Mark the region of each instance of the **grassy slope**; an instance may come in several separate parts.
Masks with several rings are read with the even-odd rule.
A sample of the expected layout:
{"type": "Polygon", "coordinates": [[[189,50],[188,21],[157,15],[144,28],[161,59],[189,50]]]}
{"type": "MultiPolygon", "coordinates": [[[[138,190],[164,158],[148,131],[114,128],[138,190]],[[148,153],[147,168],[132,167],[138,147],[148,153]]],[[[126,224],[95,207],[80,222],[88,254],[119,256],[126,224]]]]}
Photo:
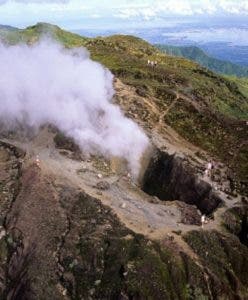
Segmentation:
{"type": "Polygon", "coordinates": [[[54,38],[62,43],[67,47],[76,47],[81,46],[86,39],[78,35],[63,30],[57,26],[52,25],[45,23],[38,23],[37,25],[31,26],[23,30],[5,30],[7,29],[1,30],[0,28],[0,38],[5,42],[11,44],[15,44],[21,42],[27,43],[31,44],[37,41],[41,36],[54,38]]]}
{"type": "Polygon", "coordinates": [[[199,48],[194,46],[181,47],[166,45],[162,45],[158,44],[157,46],[160,50],[165,51],[166,51],[167,54],[171,55],[180,56],[197,62],[201,65],[208,68],[213,71],[218,73],[230,75],[235,75],[241,77],[247,77],[248,75],[248,67],[245,67],[237,65],[227,61],[223,61],[209,56],[203,51],[199,48]]]}
{"type": "Polygon", "coordinates": [[[242,77],[244,78],[238,78],[234,76],[228,76],[227,78],[231,81],[233,81],[236,85],[237,83],[238,89],[239,87],[240,92],[248,98],[248,78],[242,77]]]}
{"type": "Polygon", "coordinates": [[[228,163],[242,180],[247,182],[247,168],[248,154],[245,145],[247,138],[247,128],[242,120],[248,120],[248,101],[243,90],[236,82],[215,74],[193,62],[182,58],[165,55],[156,48],[141,39],[131,36],[123,36],[119,35],[103,38],[88,39],[62,30],[58,27],[47,24],[39,24],[20,31],[12,32],[5,39],[15,43],[22,40],[28,43],[34,43],[42,33],[47,33],[63,43],[66,47],[85,46],[90,50],[93,59],[102,63],[125,83],[134,86],[145,95],[157,98],[156,104],[161,110],[172,101],[174,92],[179,92],[189,98],[191,102],[182,100],[178,101],[175,107],[166,117],[164,121],[175,129],[185,138],[228,163]],[[147,59],[158,61],[158,67],[153,69],[147,66],[147,59]]]}
{"type": "Polygon", "coordinates": [[[123,79],[126,83],[142,87],[155,96],[161,96],[160,93],[165,94],[171,90],[177,90],[187,95],[197,97],[208,102],[213,110],[216,110],[230,117],[234,117],[240,119],[248,119],[248,106],[247,99],[240,93],[236,84],[207,70],[203,69],[196,64],[185,59],[172,57],[164,55],[147,43],[137,38],[129,36],[113,36],[107,38],[92,40],[85,44],[91,51],[93,58],[101,62],[111,69],[114,73],[123,79]],[[146,59],[153,59],[159,61],[159,67],[153,70],[146,66],[146,59]]]}

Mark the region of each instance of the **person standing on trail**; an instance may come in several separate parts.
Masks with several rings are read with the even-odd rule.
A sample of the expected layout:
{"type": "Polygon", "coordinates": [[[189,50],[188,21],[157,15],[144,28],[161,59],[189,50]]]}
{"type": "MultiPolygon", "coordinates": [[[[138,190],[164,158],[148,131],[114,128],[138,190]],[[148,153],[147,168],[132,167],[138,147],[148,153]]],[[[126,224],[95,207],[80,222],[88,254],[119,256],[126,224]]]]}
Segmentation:
{"type": "Polygon", "coordinates": [[[208,162],[205,172],[206,177],[207,176],[210,176],[211,175],[211,171],[213,167],[213,166],[212,162],[208,162]]]}
{"type": "Polygon", "coordinates": [[[203,214],[201,217],[201,226],[203,229],[203,226],[206,222],[206,216],[203,214]]]}
{"type": "Polygon", "coordinates": [[[35,162],[38,167],[40,167],[40,162],[39,155],[36,155],[36,159],[35,162]]]}

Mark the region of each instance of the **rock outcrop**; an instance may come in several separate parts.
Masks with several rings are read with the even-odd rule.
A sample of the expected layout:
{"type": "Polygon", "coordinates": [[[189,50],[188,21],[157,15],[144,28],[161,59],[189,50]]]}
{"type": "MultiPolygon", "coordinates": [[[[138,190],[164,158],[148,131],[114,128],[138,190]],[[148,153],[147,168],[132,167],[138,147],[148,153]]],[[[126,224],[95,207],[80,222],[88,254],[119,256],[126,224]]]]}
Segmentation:
{"type": "Polygon", "coordinates": [[[196,205],[199,210],[204,214],[210,214],[224,202],[221,199],[213,190],[210,184],[198,178],[191,166],[187,164],[180,158],[173,155],[169,155],[164,152],[158,151],[152,158],[148,167],[144,175],[143,184],[143,190],[151,195],[155,195],[162,200],[178,200],[192,205],[196,205]]]}

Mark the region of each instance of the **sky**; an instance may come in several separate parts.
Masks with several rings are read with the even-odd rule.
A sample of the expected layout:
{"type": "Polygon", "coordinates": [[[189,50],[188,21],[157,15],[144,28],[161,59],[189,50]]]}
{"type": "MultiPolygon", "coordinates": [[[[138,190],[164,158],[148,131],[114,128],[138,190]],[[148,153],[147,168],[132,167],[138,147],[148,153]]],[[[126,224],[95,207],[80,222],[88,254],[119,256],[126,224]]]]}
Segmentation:
{"type": "Polygon", "coordinates": [[[172,26],[178,19],[181,22],[205,20],[207,22],[210,18],[226,21],[230,19],[232,23],[239,22],[248,23],[248,0],[111,0],[12,0],[0,0],[0,24],[15,26],[21,28],[41,21],[56,24],[67,29],[98,28],[129,27],[149,27],[161,25],[172,26]]]}

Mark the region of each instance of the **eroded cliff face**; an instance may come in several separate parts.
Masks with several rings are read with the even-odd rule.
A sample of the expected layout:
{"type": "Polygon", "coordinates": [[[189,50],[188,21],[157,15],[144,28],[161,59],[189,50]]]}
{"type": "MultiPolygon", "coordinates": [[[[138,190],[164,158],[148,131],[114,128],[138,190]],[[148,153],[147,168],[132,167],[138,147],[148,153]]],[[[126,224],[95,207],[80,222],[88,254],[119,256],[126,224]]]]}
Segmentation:
{"type": "Polygon", "coordinates": [[[0,208],[1,218],[0,247],[0,278],[1,298],[6,299],[191,299],[245,299],[247,295],[247,280],[246,271],[248,267],[247,231],[247,203],[234,200],[227,201],[222,194],[217,197],[210,184],[199,178],[196,168],[180,158],[157,149],[144,173],[143,186],[136,186],[126,172],[121,173],[111,170],[111,162],[101,157],[82,158],[73,154],[74,148],[57,149],[53,141],[56,132],[48,127],[43,129],[26,143],[15,141],[1,142],[0,152],[1,176],[0,208]],[[210,213],[212,218],[202,229],[200,221],[201,212],[210,213]],[[35,156],[39,154],[39,163],[35,156]],[[222,225],[226,225],[227,230],[222,225]]]}
{"type": "Polygon", "coordinates": [[[173,155],[169,155],[165,152],[157,151],[152,158],[144,175],[143,182],[143,190],[149,194],[154,195],[165,201],[172,200],[178,200],[195,206],[204,214],[209,215],[223,203],[222,199],[215,193],[211,185],[205,181],[202,180],[197,177],[193,168],[188,164],[183,162],[183,160],[173,155]]]}

